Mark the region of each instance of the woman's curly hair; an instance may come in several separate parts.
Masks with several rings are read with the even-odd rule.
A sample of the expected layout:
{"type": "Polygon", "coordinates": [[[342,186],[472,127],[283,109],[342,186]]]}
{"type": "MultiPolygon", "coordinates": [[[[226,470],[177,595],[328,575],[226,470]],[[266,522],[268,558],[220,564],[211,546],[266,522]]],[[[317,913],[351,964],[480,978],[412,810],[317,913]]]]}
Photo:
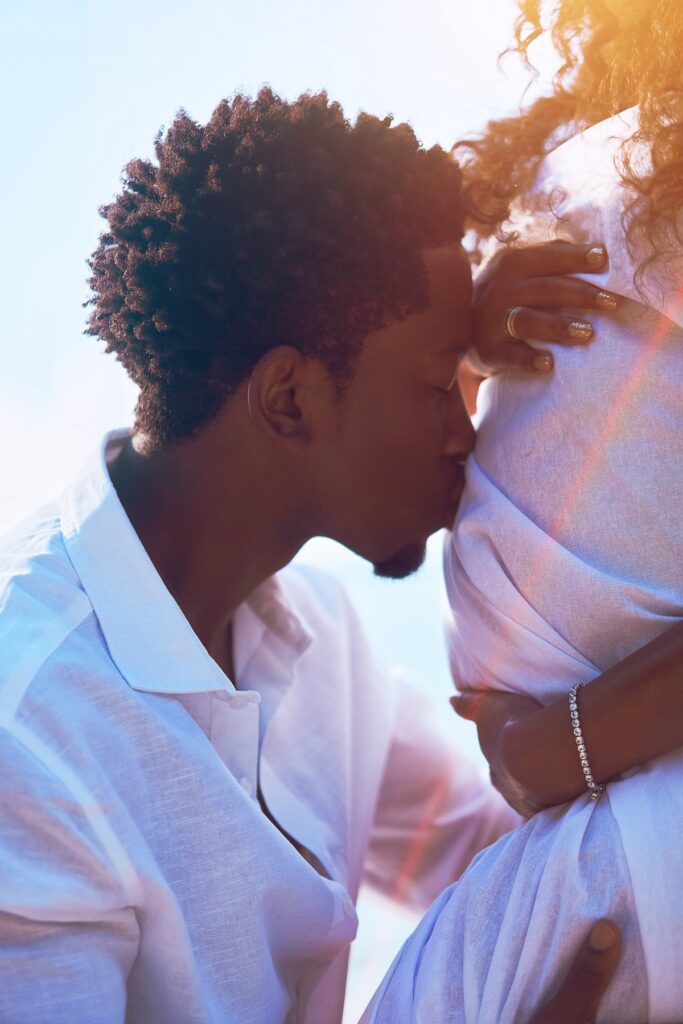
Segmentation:
{"type": "Polygon", "coordinates": [[[345,118],[341,107],[321,92],[287,103],[265,87],[253,100],[241,95],[220,103],[204,127],[181,110],[164,136],[156,136],[156,162],[137,159],[126,166],[121,193],[100,211],[109,223],[90,261],[93,295],[87,333],[101,337],[141,389],[135,420],[155,448],[187,437],[213,417],[266,351],[282,343],[324,360],[342,386],[364,338],[391,320],[405,317],[427,306],[429,286],[422,251],[461,240],[464,220],[460,170],[452,156],[438,147],[423,150],[409,126],[361,114],[353,125],[345,118]]]}
{"type": "Polygon", "coordinates": [[[632,190],[633,199],[624,215],[629,243],[641,255],[641,268],[683,244],[677,229],[676,216],[683,208],[683,3],[679,0],[622,0],[626,21],[623,28],[603,0],[520,0],[513,51],[519,54],[530,71],[529,47],[547,31],[562,62],[554,78],[554,94],[538,99],[519,115],[490,122],[482,138],[466,140],[453,147],[464,165],[465,189],[473,226],[480,237],[493,233],[504,240],[501,226],[509,215],[511,203],[531,187],[545,155],[569,136],[634,105],[639,107],[639,126],[634,136],[622,148],[620,176],[632,190]],[[651,153],[651,168],[635,167],[630,158],[631,142],[647,144],[651,153]],[[550,20],[547,28],[542,24],[547,10],[550,20]]]}

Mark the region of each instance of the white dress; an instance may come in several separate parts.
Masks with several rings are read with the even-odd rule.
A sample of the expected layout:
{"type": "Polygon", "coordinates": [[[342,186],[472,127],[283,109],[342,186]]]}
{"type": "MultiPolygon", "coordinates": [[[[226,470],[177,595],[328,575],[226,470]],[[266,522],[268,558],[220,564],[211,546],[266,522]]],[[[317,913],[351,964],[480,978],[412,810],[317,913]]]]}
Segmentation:
{"type": "MultiPolygon", "coordinates": [[[[529,241],[561,237],[578,242],[605,241],[610,252],[610,270],[595,281],[623,296],[616,315],[591,316],[598,333],[593,346],[554,350],[556,368],[551,381],[507,373],[487,383],[475,456],[470,460],[466,492],[445,553],[446,586],[452,613],[449,644],[453,675],[460,688],[494,687],[552,700],[580,680],[589,680],[683,617],[683,351],[683,255],[645,273],[645,295],[637,290],[621,220],[626,198],[615,168],[621,139],[630,137],[636,112],[630,110],[571,139],[548,157],[518,225],[529,241]],[[547,196],[560,219],[548,213],[547,196]]],[[[509,1024],[526,1021],[551,992],[593,920],[604,915],[617,920],[624,930],[624,957],[598,1018],[618,1024],[683,1020],[683,754],[676,751],[611,784],[597,805],[585,797],[542,813],[479,855],[460,881],[441,896],[399,954],[363,1020],[509,1024]]]]}

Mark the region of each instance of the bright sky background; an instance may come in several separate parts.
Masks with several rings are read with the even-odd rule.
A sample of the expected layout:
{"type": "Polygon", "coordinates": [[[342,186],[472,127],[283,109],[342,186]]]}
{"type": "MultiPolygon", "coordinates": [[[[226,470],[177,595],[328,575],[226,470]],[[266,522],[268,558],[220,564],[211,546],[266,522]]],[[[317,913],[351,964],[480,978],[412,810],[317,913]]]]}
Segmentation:
{"type": "MultiPolygon", "coordinates": [[[[496,55],[510,42],[515,0],[270,0],[115,0],[0,0],[1,83],[4,100],[2,123],[0,270],[3,304],[0,332],[0,425],[4,442],[0,450],[0,528],[59,490],[78,469],[105,430],[130,422],[135,393],[121,369],[93,338],[84,337],[87,259],[103,226],[96,210],[118,190],[121,168],[131,157],[151,155],[154,136],[182,105],[196,119],[205,120],[221,97],[240,89],[251,93],[266,82],[287,98],[324,87],[353,117],[360,109],[409,121],[425,144],[449,145],[496,114],[515,110],[527,79],[514,60],[504,62],[509,78],[496,69],[496,55]]],[[[439,618],[440,540],[435,538],[425,568],[410,581],[398,584],[374,581],[368,566],[330,542],[316,540],[302,555],[341,575],[364,619],[371,642],[389,667],[406,672],[445,703],[449,688],[439,618]]],[[[463,732],[463,745],[473,747],[472,734],[463,732]]],[[[371,916],[375,926],[382,916],[376,906],[371,916]]]]}
{"type": "MultiPolygon", "coordinates": [[[[253,92],[266,81],[287,98],[323,87],[354,117],[360,108],[410,122],[424,143],[445,145],[482,126],[490,116],[516,109],[527,78],[513,57],[504,62],[509,78],[496,68],[496,56],[511,40],[515,0],[346,0],[342,3],[295,0],[127,0],[0,0],[1,82],[3,89],[3,159],[0,163],[2,319],[0,329],[0,426],[4,443],[0,448],[0,528],[59,490],[73,476],[106,429],[129,423],[136,393],[119,366],[98,341],[84,336],[87,259],[104,224],[96,211],[118,191],[122,167],[131,157],[151,155],[154,136],[183,105],[193,117],[205,121],[220,98],[239,89],[253,92]]],[[[304,552],[341,573],[364,614],[372,641],[390,664],[399,664],[431,683],[445,671],[438,618],[439,544],[433,542],[427,569],[410,582],[396,585],[374,581],[368,567],[330,542],[318,541],[304,552]]]]}

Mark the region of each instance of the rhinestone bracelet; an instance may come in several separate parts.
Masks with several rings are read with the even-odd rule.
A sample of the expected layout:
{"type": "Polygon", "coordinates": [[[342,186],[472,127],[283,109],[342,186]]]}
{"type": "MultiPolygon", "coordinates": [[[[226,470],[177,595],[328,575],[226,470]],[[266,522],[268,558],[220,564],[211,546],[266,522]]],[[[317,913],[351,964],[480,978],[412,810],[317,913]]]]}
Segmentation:
{"type": "Polygon", "coordinates": [[[580,688],[586,685],[586,682],[581,682],[572,687],[568,694],[572,728],[576,742],[581,766],[586,785],[590,793],[592,800],[597,801],[606,788],[604,784],[596,783],[593,777],[580,724],[577,699],[577,693],[580,688]]]}

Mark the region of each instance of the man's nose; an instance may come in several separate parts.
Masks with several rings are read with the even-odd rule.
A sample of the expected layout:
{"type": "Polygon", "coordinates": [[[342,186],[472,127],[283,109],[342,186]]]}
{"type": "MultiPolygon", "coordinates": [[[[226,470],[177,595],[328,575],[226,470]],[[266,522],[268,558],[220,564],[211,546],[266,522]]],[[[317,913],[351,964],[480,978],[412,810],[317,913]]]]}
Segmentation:
{"type": "Polygon", "coordinates": [[[454,407],[444,452],[446,457],[458,459],[464,461],[474,448],[476,434],[469,416],[466,411],[461,396],[457,395],[454,400],[454,407]]]}

